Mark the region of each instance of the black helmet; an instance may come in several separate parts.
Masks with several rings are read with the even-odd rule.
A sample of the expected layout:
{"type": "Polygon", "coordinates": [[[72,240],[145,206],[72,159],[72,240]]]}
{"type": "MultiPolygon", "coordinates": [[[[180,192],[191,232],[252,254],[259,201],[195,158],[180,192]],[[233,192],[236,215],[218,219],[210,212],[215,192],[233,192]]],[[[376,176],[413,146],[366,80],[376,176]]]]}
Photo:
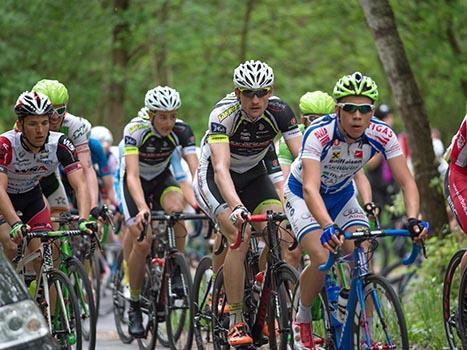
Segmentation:
{"type": "Polygon", "coordinates": [[[380,119],[384,119],[387,115],[392,114],[392,110],[391,109],[388,105],[384,104],[379,104],[374,113],[374,116],[380,119]]]}

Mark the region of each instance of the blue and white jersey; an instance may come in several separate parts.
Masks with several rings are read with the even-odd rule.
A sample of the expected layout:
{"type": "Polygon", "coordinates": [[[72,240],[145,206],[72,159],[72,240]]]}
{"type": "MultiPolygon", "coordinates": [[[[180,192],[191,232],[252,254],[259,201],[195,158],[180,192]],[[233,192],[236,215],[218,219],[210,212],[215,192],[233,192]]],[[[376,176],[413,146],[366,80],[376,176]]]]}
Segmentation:
{"type": "Polygon", "coordinates": [[[320,118],[313,122],[305,131],[299,156],[294,161],[291,166],[291,174],[288,181],[288,186],[294,194],[303,198],[302,171],[302,159],[312,159],[320,162],[321,178],[320,191],[322,195],[337,193],[350,185],[355,174],[377,153],[382,153],[387,160],[402,155],[402,151],[394,131],[385,123],[376,118],[372,118],[368,127],[359,141],[351,144],[346,143],[343,134],[339,131],[337,118],[334,113],[320,118]]]}

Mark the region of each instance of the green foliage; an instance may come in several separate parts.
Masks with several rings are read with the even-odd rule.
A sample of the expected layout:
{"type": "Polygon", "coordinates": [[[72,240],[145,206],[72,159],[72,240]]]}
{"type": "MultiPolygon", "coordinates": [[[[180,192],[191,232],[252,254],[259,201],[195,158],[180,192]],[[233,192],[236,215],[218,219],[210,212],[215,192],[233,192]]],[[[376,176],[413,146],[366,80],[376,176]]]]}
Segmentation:
{"type": "MultiPolygon", "coordinates": [[[[64,82],[70,91],[70,112],[86,117],[95,123],[101,123],[108,110],[110,79],[122,81],[126,87],[124,103],[127,121],[134,116],[142,105],[146,91],[158,84],[167,83],[178,89],[183,97],[180,117],[191,123],[199,139],[207,125],[207,118],[213,105],[232,89],[232,71],[240,62],[241,44],[247,1],[236,0],[230,1],[209,0],[203,1],[130,0],[128,11],[115,15],[113,1],[89,1],[69,0],[65,3],[50,1],[3,0],[0,5],[0,70],[3,74],[0,89],[0,110],[3,127],[10,125],[14,117],[12,107],[18,95],[42,78],[53,78],[64,82]],[[124,42],[129,55],[127,72],[119,72],[112,67],[112,34],[115,24],[128,22],[129,33],[124,42]]],[[[298,113],[298,100],[306,91],[321,90],[330,92],[339,76],[358,70],[373,77],[380,88],[381,100],[394,105],[385,75],[380,65],[373,40],[357,0],[315,1],[292,0],[286,3],[278,0],[254,1],[246,36],[246,58],[263,59],[274,68],[276,76],[276,94],[286,100],[298,113]]],[[[392,4],[413,70],[423,94],[432,124],[443,132],[445,142],[454,133],[464,112],[465,100],[459,80],[467,75],[465,56],[454,53],[447,37],[447,29],[452,28],[464,53],[467,28],[462,23],[467,10],[465,1],[448,0],[442,1],[393,0],[392,4]]]]}
{"type": "Polygon", "coordinates": [[[445,347],[447,342],[445,336],[442,314],[442,293],[444,276],[448,263],[455,252],[461,248],[466,246],[467,242],[465,235],[459,232],[455,232],[443,238],[433,237],[428,240],[426,245],[428,258],[422,262],[421,266],[416,268],[417,278],[412,279],[408,289],[408,293],[404,294],[403,303],[410,338],[412,344],[417,344],[420,348],[427,349],[440,349],[445,347]]]}

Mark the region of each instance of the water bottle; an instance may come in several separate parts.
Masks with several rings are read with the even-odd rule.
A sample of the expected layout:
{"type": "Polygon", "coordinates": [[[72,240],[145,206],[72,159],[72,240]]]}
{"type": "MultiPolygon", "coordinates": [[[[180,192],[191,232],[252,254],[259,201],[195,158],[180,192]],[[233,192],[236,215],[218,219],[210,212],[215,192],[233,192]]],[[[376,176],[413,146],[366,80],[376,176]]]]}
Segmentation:
{"type": "Polygon", "coordinates": [[[331,313],[334,316],[331,319],[333,326],[337,328],[341,326],[341,323],[337,321],[336,317],[337,307],[338,298],[340,289],[337,285],[335,280],[332,275],[327,274],[325,278],[325,286],[326,286],[328,302],[331,313]]]}
{"type": "Polygon", "coordinates": [[[348,288],[342,288],[339,293],[338,300],[338,304],[336,316],[338,320],[342,323],[344,323],[346,311],[346,307],[348,302],[349,296],[349,292],[350,292],[348,288]]]}
{"type": "Polygon", "coordinates": [[[262,285],[264,280],[264,271],[260,271],[260,272],[256,274],[254,284],[253,282],[252,290],[253,294],[252,292],[256,305],[258,303],[262,289],[262,285]]]}
{"type": "Polygon", "coordinates": [[[159,290],[161,285],[162,280],[162,276],[165,262],[165,258],[160,258],[156,257],[152,259],[151,264],[154,274],[154,286],[155,290],[159,290]]]}

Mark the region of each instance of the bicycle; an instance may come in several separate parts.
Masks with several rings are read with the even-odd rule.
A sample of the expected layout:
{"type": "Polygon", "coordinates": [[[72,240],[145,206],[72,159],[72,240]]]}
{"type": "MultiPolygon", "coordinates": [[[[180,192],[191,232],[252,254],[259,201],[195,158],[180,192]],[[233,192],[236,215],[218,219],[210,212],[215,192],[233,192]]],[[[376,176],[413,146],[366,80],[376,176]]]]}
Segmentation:
{"type": "MultiPolygon", "coordinates": [[[[252,231],[250,242],[250,248],[245,259],[244,318],[251,331],[253,342],[251,346],[239,348],[252,349],[267,344],[270,349],[277,349],[284,350],[288,348],[288,341],[292,334],[291,319],[293,292],[294,288],[298,281],[298,272],[282,260],[279,233],[279,223],[287,218],[285,214],[269,211],[265,214],[253,215],[242,226],[234,243],[230,245],[230,249],[236,249],[242,242],[247,224],[254,222],[266,222],[266,228],[264,229],[267,253],[267,263],[264,273],[259,271],[259,251],[257,237],[261,233],[252,231]]],[[[215,350],[230,348],[227,338],[229,327],[229,315],[226,310],[227,301],[223,284],[224,279],[222,267],[217,273],[214,283],[212,299],[212,315],[213,345],[215,350]]],[[[295,239],[289,249],[294,250],[298,243],[295,239]]]]}
{"type": "MultiPolygon", "coordinates": [[[[96,333],[97,313],[95,303],[95,298],[90,280],[84,266],[80,260],[73,255],[73,249],[69,237],[64,236],[60,238],[60,243],[59,247],[60,259],[59,270],[68,276],[74,287],[74,289],[80,305],[81,315],[81,325],[83,337],[88,343],[88,349],[91,350],[95,349],[96,341],[96,333]]],[[[68,213],[63,213],[57,218],[52,218],[52,222],[58,223],[60,228],[63,229],[65,225],[69,225],[79,220],[79,216],[74,216],[68,213]]]]}
{"type": "Polygon", "coordinates": [[[65,273],[54,268],[53,264],[52,245],[53,240],[59,239],[63,237],[79,236],[83,234],[80,230],[65,230],[63,231],[39,231],[23,232],[23,242],[17,246],[17,254],[13,262],[16,264],[16,272],[21,275],[48,322],[49,330],[53,337],[57,339],[58,343],[62,346],[69,348],[73,346],[78,350],[82,350],[82,342],[81,315],[79,302],[72,283],[65,273]],[[44,259],[38,275],[31,277],[25,273],[25,266],[38,258],[44,259]],[[41,247],[28,255],[24,256],[27,243],[34,238],[39,238],[41,241],[41,247]]]}
{"type": "MultiPolygon", "coordinates": [[[[320,271],[329,271],[335,262],[346,264],[352,262],[350,287],[346,305],[338,305],[338,299],[343,295],[342,290],[336,283],[330,271],[325,278],[325,285],[320,295],[324,312],[324,321],[325,329],[324,334],[314,334],[314,343],[327,349],[339,350],[350,349],[409,349],[409,343],[406,323],[399,299],[388,281],[384,278],[369,272],[369,263],[378,244],[376,238],[391,236],[412,237],[408,230],[372,230],[366,228],[351,232],[344,232],[345,240],[355,240],[355,247],[352,254],[346,257],[341,257],[337,254],[330,254],[327,262],[319,267],[320,271]],[[362,245],[365,240],[370,240],[370,246],[367,253],[362,245]]],[[[408,265],[414,263],[424,243],[417,243],[412,246],[411,254],[403,259],[403,264],[408,265]]]]}
{"type": "MultiPolygon", "coordinates": [[[[141,293],[141,308],[143,315],[143,323],[145,330],[145,337],[137,339],[140,349],[154,349],[158,339],[163,346],[167,346],[173,349],[190,349],[193,337],[193,316],[194,310],[192,294],[192,281],[189,267],[184,257],[176,248],[174,226],[179,220],[209,219],[205,214],[178,213],[168,214],[158,211],[152,211],[151,217],[153,240],[151,250],[145,268],[145,275],[141,293]]],[[[127,321],[124,313],[128,300],[124,295],[122,282],[123,274],[118,268],[114,280],[114,293],[115,319],[118,329],[123,330],[127,321]]],[[[139,242],[143,240],[147,230],[143,230],[138,238],[139,242]]],[[[131,342],[132,338],[124,332],[125,340],[131,342]]]]}
{"type": "Polygon", "coordinates": [[[450,349],[455,350],[463,348],[467,350],[467,269],[462,275],[460,269],[460,264],[463,256],[467,253],[467,249],[463,248],[455,253],[449,262],[445,275],[443,285],[443,320],[447,338],[450,349]]]}

